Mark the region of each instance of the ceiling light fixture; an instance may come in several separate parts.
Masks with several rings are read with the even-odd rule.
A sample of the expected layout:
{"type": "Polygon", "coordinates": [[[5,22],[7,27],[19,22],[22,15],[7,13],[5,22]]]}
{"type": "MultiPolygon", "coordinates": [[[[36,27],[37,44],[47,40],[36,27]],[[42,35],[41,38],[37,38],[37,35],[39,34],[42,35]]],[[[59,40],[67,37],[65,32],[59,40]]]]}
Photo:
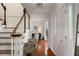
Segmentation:
{"type": "Polygon", "coordinates": [[[43,7],[43,3],[36,3],[36,7],[38,8],[42,8],[43,7]]]}

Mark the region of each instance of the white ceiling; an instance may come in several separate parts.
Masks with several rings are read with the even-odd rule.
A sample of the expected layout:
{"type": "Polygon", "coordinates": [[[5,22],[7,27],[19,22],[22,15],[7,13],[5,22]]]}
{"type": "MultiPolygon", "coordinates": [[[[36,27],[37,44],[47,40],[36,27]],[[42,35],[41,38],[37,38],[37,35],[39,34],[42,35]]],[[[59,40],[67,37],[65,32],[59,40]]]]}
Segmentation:
{"type": "Polygon", "coordinates": [[[38,8],[36,7],[36,3],[22,3],[23,7],[26,8],[27,12],[30,14],[31,20],[31,24],[32,22],[35,23],[39,23],[39,24],[43,23],[49,18],[49,14],[52,9],[54,5],[54,3],[43,3],[43,7],[42,8],[38,8]]]}
{"type": "Polygon", "coordinates": [[[37,8],[35,3],[22,3],[23,7],[25,7],[26,8],[28,12],[33,13],[45,13],[50,12],[51,8],[53,7],[54,3],[43,3],[43,7],[41,8],[37,8]]]}

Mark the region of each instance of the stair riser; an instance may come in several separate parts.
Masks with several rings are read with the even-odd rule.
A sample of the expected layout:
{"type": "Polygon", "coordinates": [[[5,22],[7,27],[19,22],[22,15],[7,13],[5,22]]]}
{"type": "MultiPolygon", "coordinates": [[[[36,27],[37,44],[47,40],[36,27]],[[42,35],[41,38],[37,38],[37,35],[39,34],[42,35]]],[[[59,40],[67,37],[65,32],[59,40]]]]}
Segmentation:
{"type": "MultiPolygon", "coordinates": [[[[11,39],[0,39],[0,43],[9,43],[7,42],[11,43],[12,42],[11,39]]],[[[12,41],[16,43],[18,41],[14,40],[16,41],[12,41]]]]}
{"type": "Polygon", "coordinates": [[[0,34],[0,37],[11,37],[11,35],[9,34],[0,34]]]}
{"type": "Polygon", "coordinates": [[[11,50],[11,45],[0,45],[0,50],[11,50]]]}
{"type": "Polygon", "coordinates": [[[11,56],[11,54],[0,54],[0,56],[11,56]]]}
{"type": "MultiPolygon", "coordinates": [[[[13,28],[3,28],[2,31],[0,32],[0,56],[11,56],[11,53],[12,51],[11,51],[13,47],[12,46],[11,43],[12,43],[12,38],[11,35],[14,29],[13,28]]],[[[15,41],[15,44],[14,44],[15,45],[13,50],[15,50],[15,49],[18,50],[18,49],[21,49],[22,50],[22,47],[20,48],[20,47],[19,48],[17,44],[19,44],[19,43],[17,43],[17,39],[19,39],[19,38],[17,38],[13,40],[15,41]],[[17,44],[16,43],[17,43],[17,44]],[[16,44],[16,45],[15,44],[16,44]]],[[[23,30],[23,29],[17,30],[16,32],[17,32],[16,34],[18,34],[19,32],[22,32],[20,30],[23,30]]],[[[18,53],[18,52],[17,52],[18,53]]]]}
{"type": "Polygon", "coordinates": [[[0,39],[11,39],[11,37],[0,37],[0,39]]]}
{"type": "Polygon", "coordinates": [[[0,39],[0,43],[11,42],[11,39],[0,39]]]}
{"type": "MultiPolygon", "coordinates": [[[[13,32],[14,29],[2,29],[1,32],[13,32]]],[[[23,29],[19,29],[17,32],[23,31],[23,29]]]]}
{"type": "Polygon", "coordinates": [[[10,30],[10,29],[5,30],[7,29],[2,29],[1,33],[2,32],[12,32],[13,30],[14,29],[10,30]]]}
{"type": "Polygon", "coordinates": [[[8,31],[6,32],[12,31],[15,29],[13,28],[3,28],[2,31],[8,31]]]}

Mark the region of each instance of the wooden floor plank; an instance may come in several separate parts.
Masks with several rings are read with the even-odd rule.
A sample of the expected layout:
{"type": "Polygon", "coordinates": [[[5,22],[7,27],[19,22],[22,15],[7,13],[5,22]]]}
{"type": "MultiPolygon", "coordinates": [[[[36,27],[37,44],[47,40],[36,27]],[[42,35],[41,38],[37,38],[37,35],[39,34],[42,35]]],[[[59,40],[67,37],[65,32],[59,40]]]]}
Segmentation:
{"type": "Polygon", "coordinates": [[[48,45],[47,40],[40,40],[37,42],[36,55],[39,56],[45,56],[46,55],[45,50],[47,49],[48,45]]]}
{"type": "Polygon", "coordinates": [[[55,53],[49,48],[48,47],[47,55],[50,56],[55,56],[55,53]]]}

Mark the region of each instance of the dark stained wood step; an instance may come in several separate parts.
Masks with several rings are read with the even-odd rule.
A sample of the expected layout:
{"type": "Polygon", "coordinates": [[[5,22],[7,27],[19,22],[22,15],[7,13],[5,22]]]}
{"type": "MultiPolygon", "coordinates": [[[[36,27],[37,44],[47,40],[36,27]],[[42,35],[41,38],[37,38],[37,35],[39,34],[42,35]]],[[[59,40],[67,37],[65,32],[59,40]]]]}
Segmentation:
{"type": "Polygon", "coordinates": [[[4,19],[0,19],[2,21],[4,19]]]}
{"type": "Polygon", "coordinates": [[[9,42],[3,42],[5,43],[0,43],[0,47],[2,45],[11,45],[11,43],[9,42]]]}
{"type": "Polygon", "coordinates": [[[12,37],[19,37],[23,34],[11,34],[12,37]]]}
{"type": "Polygon", "coordinates": [[[0,39],[11,39],[11,37],[0,37],[0,39]]]}
{"type": "Polygon", "coordinates": [[[0,50],[0,54],[11,54],[11,50],[0,50]]]}

